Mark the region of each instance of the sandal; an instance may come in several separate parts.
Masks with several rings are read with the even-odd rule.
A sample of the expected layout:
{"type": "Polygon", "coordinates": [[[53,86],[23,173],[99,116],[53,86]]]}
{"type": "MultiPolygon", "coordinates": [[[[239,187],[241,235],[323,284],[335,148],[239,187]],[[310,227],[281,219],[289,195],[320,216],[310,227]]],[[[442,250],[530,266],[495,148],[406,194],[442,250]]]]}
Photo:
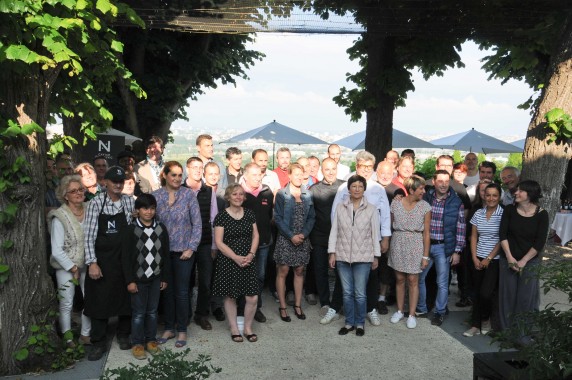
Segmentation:
{"type": "MultiPolygon", "coordinates": [[[[185,333],[185,339],[177,339],[175,343],[175,347],[178,348],[184,347],[187,343],[187,337],[185,333]]],[[[181,333],[180,335],[182,335],[181,333]]]]}
{"type": "Polygon", "coordinates": [[[294,311],[297,318],[301,320],[305,320],[306,318],[305,314],[304,313],[301,308],[301,306],[294,306],[294,311]],[[297,312],[298,308],[300,311],[300,313],[297,312]]]}
{"type": "Polygon", "coordinates": [[[175,338],[175,334],[173,332],[173,334],[166,337],[163,336],[159,338],[157,338],[157,343],[162,344],[168,343],[166,342],[169,340],[175,338]]]}
{"type": "Polygon", "coordinates": [[[242,335],[238,334],[234,335],[236,334],[231,334],[231,337],[232,341],[238,343],[243,342],[243,338],[242,335]]]}
{"type": "Polygon", "coordinates": [[[257,335],[255,334],[248,334],[244,336],[246,337],[246,339],[250,342],[257,342],[257,335]]]}

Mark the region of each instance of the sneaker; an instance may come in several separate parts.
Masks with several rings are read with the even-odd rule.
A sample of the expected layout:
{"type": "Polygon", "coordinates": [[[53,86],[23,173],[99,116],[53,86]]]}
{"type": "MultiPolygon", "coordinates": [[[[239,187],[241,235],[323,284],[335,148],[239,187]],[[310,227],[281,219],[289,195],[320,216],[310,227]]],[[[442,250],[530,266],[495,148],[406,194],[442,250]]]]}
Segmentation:
{"type": "Polygon", "coordinates": [[[476,327],[471,327],[471,328],[464,332],[462,336],[471,337],[482,334],[481,333],[480,330],[476,327]]]}
{"type": "Polygon", "coordinates": [[[392,316],[390,320],[391,323],[397,323],[404,318],[404,314],[400,311],[396,311],[392,316]]]}
{"type": "Polygon", "coordinates": [[[490,320],[486,320],[481,322],[481,327],[480,332],[484,335],[488,335],[491,330],[491,325],[490,320]]]}
{"type": "Polygon", "coordinates": [[[460,307],[468,307],[473,305],[473,302],[471,298],[467,297],[464,297],[455,303],[455,306],[460,307]]]}
{"type": "Polygon", "coordinates": [[[367,313],[368,318],[371,324],[375,326],[379,326],[381,323],[381,322],[377,309],[374,308],[372,311],[367,313]]]}
{"type": "Polygon", "coordinates": [[[417,311],[416,310],[415,315],[418,318],[426,318],[428,317],[428,313],[427,312],[423,312],[417,311]]]}
{"type": "Polygon", "coordinates": [[[317,304],[317,300],[315,294],[306,294],[306,300],[309,305],[315,305],[317,304]]]}
{"type": "Polygon", "coordinates": [[[155,355],[161,352],[161,350],[157,342],[155,341],[151,341],[146,344],[146,349],[150,354],[155,355]]]}
{"type": "Polygon", "coordinates": [[[147,358],[143,345],[141,345],[137,344],[132,347],[132,353],[135,359],[143,360],[147,358]]]}
{"type": "Polygon", "coordinates": [[[384,315],[388,314],[388,310],[387,305],[385,301],[378,301],[377,305],[377,309],[379,313],[379,314],[384,315]]]}
{"type": "Polygon", "coordinates": [[[90,336],[79,335],[81,336],[78,338],[78,342],[81,344],[85,346],[88,345],[92,345],[91,341],[90,336]]]}
{"type": "Polygon", "coordinates": [[[412,329],[416,328],[417,323],[416,321],[416,317],[411,315],[407,318],[406,326],[407,324],[407,328],[412,329]]]}
{"type": "Polygon", "coordinates": [[[436,313],[435,313],[431,321],[431,324],[437,326],[441,326],[444,320],[444,316],[440,314],[436,313]]]}
{"type": "Polygon", "coordinates": [[[325,305],[320,308],[319,314],[322,318],[326,316],[330,308],[328,305],[325,305]]]}
{"type": "Polygon", "coordinates": [[[330,308],[328,308],[328,310],[325,316],[320,320],[320,324],[328,324],[332,321],[334,320],[338,320],[340,317],[340,315],[334,309],[330,308]]]}
{"type": "Polygon", "coordinates": [[[294,292],[291,291],[287,293],[287,299],[286,301],[288,306],[294,306],[295,302],[295,299],[294,292]]]}

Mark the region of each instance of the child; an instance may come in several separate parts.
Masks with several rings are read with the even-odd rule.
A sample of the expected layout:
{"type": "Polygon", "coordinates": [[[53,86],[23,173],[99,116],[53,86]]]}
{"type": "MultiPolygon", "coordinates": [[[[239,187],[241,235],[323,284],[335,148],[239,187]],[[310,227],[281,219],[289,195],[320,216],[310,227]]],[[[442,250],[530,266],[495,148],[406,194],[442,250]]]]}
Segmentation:
{"type": "Polygon", "coordinates": [[[156,338],[157,328],[157,311],[160,294],[167,286],[168,271],[170,267],[169,258],[169,240],[168,233],[164,225],[155,221],[155,215],[157,202],[154,196],[150,194],[142,194],[135,200],[135,208],[139,214],[136,221],[123,230],[122,243],[122,266],[128,291],[131,295],[132,321],[132,328],[131,335],[133,356],[137,359],[146,359],[145,347],[149,353],[154,355],[160,351],[156,338]]]}

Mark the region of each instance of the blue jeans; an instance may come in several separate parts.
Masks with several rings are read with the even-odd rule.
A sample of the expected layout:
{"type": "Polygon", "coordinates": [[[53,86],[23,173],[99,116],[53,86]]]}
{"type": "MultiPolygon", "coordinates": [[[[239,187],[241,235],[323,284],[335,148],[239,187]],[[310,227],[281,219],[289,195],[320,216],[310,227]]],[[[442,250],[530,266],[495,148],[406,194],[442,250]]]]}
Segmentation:
{"type": "Polygon", "coordinates": [[[168,285],[164,292],[164,298],[165,330],[181,332],[186,333],[189,320],[189,284],[192,270],[195,258],[195,253],[187,260],[180,260],[181,252],[171,252],[171,271],[168,280],[168,285]]]}
{"type": "Polygon", "coordinates": [[[314,273],[317,291],[320,303],[320,306],[330,305],[330,300],[329,269],[329,255],[327,251],[327,246],[314,245],[311,252],[314,268],[314,273]]]}
{"type": "Polygon", "coordinates": [[[366,262],[362,263],[349,263],[337,260],[336,265],[342,285],[343,291],[343,299],[344,313],[346,317],[345,324],[351,326],[364,326],[366,313],[367,302],[366,289],[369,276],[371,269],[371,263],[366,262]]]}
{"type": "Polygon", "coordinates": [[[442,315],[445,314],[448,301],[448,286],[450,266],[450,257],[446,256],[444,244],[438,244],[430,246],[430,258],[429,265],[424,269],[419,278],[419,298],[417,307],[417,311],[423,313],[428,313],[426,302],[426,290],[425,279],[429,270],[433,264],[435,265],[437,278],[437,295],[435,305],[435,313],[442,315]]]}
{"type": "Polygon", "coordinates": [[[156,341],[157,325],[157,310],[159,302],[160,292],[160,278],[158,276],[150,282],[137,282],[137,293],[130,294],[131,298],[132,318],[131,339],[132,345],[142,345],[148,342],[156,341]]]}

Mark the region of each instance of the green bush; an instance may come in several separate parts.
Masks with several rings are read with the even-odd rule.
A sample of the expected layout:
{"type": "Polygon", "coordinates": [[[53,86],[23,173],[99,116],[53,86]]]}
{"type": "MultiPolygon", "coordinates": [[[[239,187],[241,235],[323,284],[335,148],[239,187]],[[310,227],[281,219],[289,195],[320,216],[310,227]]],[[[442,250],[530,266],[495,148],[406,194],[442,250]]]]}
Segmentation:
{"type": "Polygon", "coordinates": [[[156,355],[146,364],[141,366],[130,363],[126,366],[115,369],[107,369],[101,377],[100,380],[147,380],[170,379],[191,379],[196,380],[205,379],[211,376],[212,374],[221,372],[221,368],[214,367],[208,363],[211,360],[209,356],[203,355],[199,355],[195,361],[189,361],[185,358],[191,350],[188,348],[183,351],[176,353],[167,349],[156,355]]]}
{"type": "Polygon", "coordinates": [[[567,379],[572,377],[572,311],[569,306],[572,301],[572,261],[562,261],[543,264],[538,273],[540,277],[544,295],[554,288],[568,294],[568,303],[565,310],[558,310],[555,304],[547,305],[543,310],[523,314],[519,316],[518,321],[512,328],[502,332],[496,340],[501,341],[501,348],[518,348],[519,359],[527,362],[526,372],[529,379],[567,379]],[[522,336],[532,336],[530,344],[519,344],[522,336]]]}

